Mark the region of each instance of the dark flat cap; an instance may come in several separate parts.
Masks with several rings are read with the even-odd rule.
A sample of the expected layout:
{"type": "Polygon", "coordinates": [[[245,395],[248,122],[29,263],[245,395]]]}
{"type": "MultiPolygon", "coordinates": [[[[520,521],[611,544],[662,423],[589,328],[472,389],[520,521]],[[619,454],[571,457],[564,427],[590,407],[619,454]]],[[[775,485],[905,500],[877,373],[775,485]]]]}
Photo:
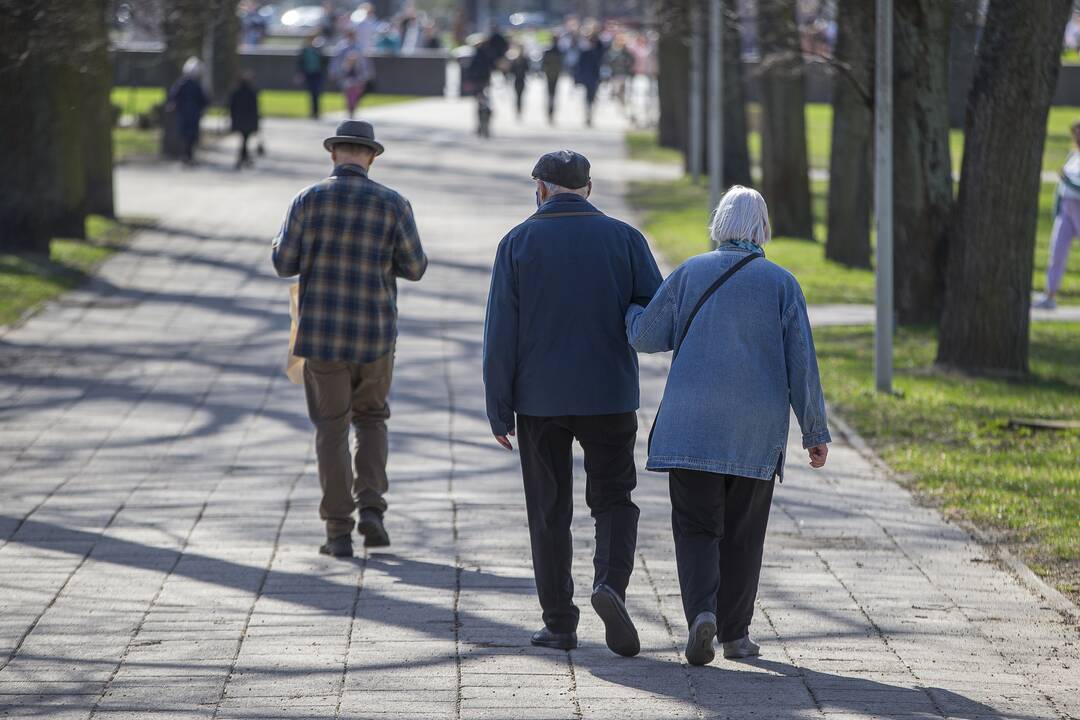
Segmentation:
{"type": "Polygon", "coordinates": [[[568,189],[577,189],[586,186],[590,180],[590,163],[583,155],[569,150],[561,150],[545,154],[537,162],[532,171],[532,178],[547,181],[568,189]]]}
{"type": "Polygon", "coordinates": [[[346,143],[365,146],[374,149],[376,156],[384,153],[384,146],[375,140],[373,125],[369,122],[357,120],[347,120],[338,125],[334,136],[329,137],[324,140],[324,148],[330,152],[335,144],[346,143]]]}

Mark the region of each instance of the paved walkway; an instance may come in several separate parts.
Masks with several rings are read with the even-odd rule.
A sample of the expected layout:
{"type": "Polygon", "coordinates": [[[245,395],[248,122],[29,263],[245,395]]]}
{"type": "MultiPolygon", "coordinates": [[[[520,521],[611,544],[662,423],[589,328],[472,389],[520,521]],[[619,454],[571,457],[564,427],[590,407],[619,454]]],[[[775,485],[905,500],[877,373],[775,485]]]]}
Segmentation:
{"type": "MultiPolygon", "coordinates": [[[[593,131],[497,121],[497,138],[483,144],[469,135],[470,107],[462,101],[427,101],[370,113],[389,149],[374,174],[412,197],[433,265],[423,283],[403,286],[401,337],[393,396],[390,549],[345,562],[319,557],[318,490],[302,393],[280,373],[287,330],[286,285],[269,271],[268,244],[293,193],[329,169],[318,144],[333,122],[270,122],[266,130],[270,155],[255,173],[233,174],[223,150],[196,171],[157,165],[125,166],[118,175],[122,213],[160,217],[160,224],[107,264],[93,286],[65,297],[0,342],[0,716],[24,718],[830,718],[1064,718],[1080,716],[1080,650],[1076,623],[994,563],[966,534],[920,505],[847,444],[836,443],[825,471],[810,472],[793,445],[787,480],[776,493],[754,632],[765,648],[759,661],[690,668],[680,662],[684,638],[663,476],[640,474],[640,552],[627,603],[641,630],[643,653],[627,661],[604,648],[600,624],[582,598],[581,649],[568,653],[530,648],[527,637],[538,624],[516,455],[499,450],[487,433],[479,365],[483,306],[495,243],[534,202],[528,172],[540,151],[571,144],[593,157],[599,206],[623,217],[622,182],[648,169],[623,160],[618,123],[608,116],[593,131]]],[[[579,588],[589,587],[591,531],[588,514],[578,511],[576,571],[579,588]]],[[[643,361],[646,426],[663,384],[664,358],[643,361]]]]}

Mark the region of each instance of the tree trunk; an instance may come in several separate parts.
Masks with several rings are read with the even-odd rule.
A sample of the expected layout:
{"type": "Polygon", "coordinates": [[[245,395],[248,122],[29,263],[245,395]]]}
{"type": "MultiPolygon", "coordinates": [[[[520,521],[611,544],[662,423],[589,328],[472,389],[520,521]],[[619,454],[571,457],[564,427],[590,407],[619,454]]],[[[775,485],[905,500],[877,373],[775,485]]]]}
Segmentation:
{"type": "Polygon", "coordinates": [[[833,76],[833,119],[828,200],[828,220],[825,253],[827,258],[848,266],[866,268],[871,266],[870,224],[873,188],[873,106],[875,17],[874,4],[863,0],[840,0],[837,9],[838,29],[833,76]]]}
{"type": "Polygon", "coordinates": [[[897,0],[895,23],[893,148],[894,152],[894,272],[895,304],[898,322],[903,325],[936,323],[940,315],[949,220],[953,200],[948,117],[948,62],[949,4],[938,0],[897,0]]]}
{"type": "Polygon", "coordinates": [[[207,3],[203,0],[164,0],[164,9],[162,19],[161,30],[165,47],[162,55],[164,86],[166,91],[181,74],[182,66],[188,57],[202,57],[204,35],[207,25],[207,3]]]}
{"type": "Polygon", "coordinates": [[[92,0],[94,13],[86,18],[89,38],[88,43],[87,72],[84,85],[85,90],[84,149],[86,172],[86,208],[88,212],[109,217],[114,217],[113,154],[112,134],[113,112],[111,100],[112,70],[108,52],[108,40],[105,13],[108,0],[92,0]]]}
{"type": "Polygon", "coordinates": [[[213,82],[209,92],[214,103],[223,104],[236,81],[239,63],[238,48],[239,24],[237,14],[237,0],[217,0],[214,5],[207,30],[211,52],[209,72],[213,82]]]}
{"type": "MultiPolygon", "coordinates": [[[[86,198],[85,127],[87,120],[84,114],[86,90],[82,69],[86,56],[84,51],[87,35],[85,21],[67,24],[58,21],[51,29],[56,35],[50,41],[54,43],[66,39],[66,48],[49,51],[43,46],[38,49],[45,53],[47,81],[39,90],[52,98],[52,112],[39,129],[49,136],[49,152],[38,159],[46,164],[52,187],[50,216],[53,235],[81,239],[85,238],[86,198]]],[[[85,10],[91,3],[86,0],[80,0],[77,10],[85,10]]]]}
{"type": "Polygon", "coordinates": [[[950,127],[956,129],[963,128],[967,100],[974,68],[974,63],[981,20],[979,16],[979,7],[982,0],[952,0],[953,5],[950,21],[949,52],[949,113],[950,127]]]}
{"type": "Polygon", "coordinates": [[[687,145],[689,88],[689,49],[682,3],[665,4],[657,10],[661,31],[658,46],[659,75],[658,82],[660,113],[659,118],[658,141],[661,146],[684,151],[687,145]]]}
{"type": "Polygon", "coordinates": [[[0,251],[48,255],[51,235],[49,218],[50,200],[48,173],[42,158],[50,157],[49,139],[43,129],[50,110],[42,53],[35,52],[30,40],[39,22],[37,15],[39,8],[14,0],[0,2],[0,97],[4,97],[5,107],[19,110],[0,112],[0,251]]]}
{"type": "MultiPolygon", "coordinates": [[[[749,186],[753,184],[747,138],[747,126],[738,13],[736,0],[724,0],[723,95],[721,102],[723,117],[723,150],[722,165],[723,171],[722,186],[742,185],[749,186]]],[[[703,141],[701,151],[701,166],[707,175],[709,169],[708,129],[712,119],[709,113],[708,92],[711,82],[709,63],[711,47],[707,30],[703,28],[702,47],[703,51],[702,74],[703,91],[702,112],[703,141]]],[[[702,2],[702,23],[707,22],[711,9],[708,2],[702,2]]],[[[689,115],[684,132],[684,156],[689,144],[689,115]]],[[[689,51],[688,47],[685,74],[689,75],[689,51]]],[[[689,84],[687,84],[687,104],[689,104],[689,84]]],[[[686,168],[689,173],[689,159],[687,155],[686,168]]]]}
{"type": "Polygon", "coordinates": [[[794,0],[758,0],[758,24],[762,54],[761,100],[762,191],[769,205],[774,235],[813,239],[813,225],[808,168],[806,131],[804,108],[804,76],[794,0]]]}
{"type": "Polygon", "coordinates": [[[747,140],[747,125],[739,14],[737,0],[723,0],[724,22],[723,26],[724,38],[724,72],[722,109],[723,115],[723,186],[742,185],[749,186],[753,184],[747,140]]]}
{"type": "Polygon", "coordinates": [[[1021,376],[1028,372],[1029,310],[1041,167],[1047,117],[1059,70],[1061,40],[1072,5],[1072,0],[1047,0],[1037,3],[1016,3],[1012,0],[991,0],[978,52],[965,125],[965,143],[960,187],[952,222],[945,297],[937,359],[940,365],[963,370],[1021,376]]]}

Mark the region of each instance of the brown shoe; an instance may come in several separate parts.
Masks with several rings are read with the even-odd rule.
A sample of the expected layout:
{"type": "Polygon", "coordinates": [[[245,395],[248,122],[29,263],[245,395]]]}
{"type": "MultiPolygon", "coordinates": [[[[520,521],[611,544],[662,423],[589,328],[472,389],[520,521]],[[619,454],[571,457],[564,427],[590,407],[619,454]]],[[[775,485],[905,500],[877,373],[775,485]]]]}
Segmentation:
{"type": "Polygon", "coordinates": [[[335,557],[353,557],[353,549],[352,540],[350,534],[346,534],[338,537],[328,539],[326,543],[319,547],[319,554],[328,555],[335,557]]]}
{"type": "Polygon", "coordinates": [[[369,548],[390,546],[390,539],[384,525],[382,513],[370,508],[360,510],[360,519],[357,527],[358,533],[364,537],[364,546],[369,548]]]}

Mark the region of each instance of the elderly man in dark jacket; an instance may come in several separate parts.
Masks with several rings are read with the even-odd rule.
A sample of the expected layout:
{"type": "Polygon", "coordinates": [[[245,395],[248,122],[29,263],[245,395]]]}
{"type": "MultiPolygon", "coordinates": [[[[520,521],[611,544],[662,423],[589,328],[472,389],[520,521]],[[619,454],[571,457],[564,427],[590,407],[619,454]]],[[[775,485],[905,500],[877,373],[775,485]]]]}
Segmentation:
{"type": "Polygon", "coordinates": [[[536,583],[545,626],[531,637],[534,645],[564,649],[576,647],[579,612],[573,601],[571,524],[572,516],[572,443],[576,439],[584,450],[587,501],[595,521],[593,606],[604,622],[608,647],[620,655],[633,656],[641,650],[637,632],[625,608],[625,594],[633,566],[639,511],[630,498],[637,481],[634,457],[639,399],[637,359],[625,336],[623,317],[629,306],[653,295],[663,279],[643,236],[631,226],[602,214],[587,200],[592,188],[589,163],[582,155],[564,150],[543,156],[532,171],[537,183],[538,212],[509,232],[498,246],[488,303],[484,343],[484,374],[488,416],[495,439],[504,447],[512,449],[509,435],[520,434],[521,458],[536,583]]]}

